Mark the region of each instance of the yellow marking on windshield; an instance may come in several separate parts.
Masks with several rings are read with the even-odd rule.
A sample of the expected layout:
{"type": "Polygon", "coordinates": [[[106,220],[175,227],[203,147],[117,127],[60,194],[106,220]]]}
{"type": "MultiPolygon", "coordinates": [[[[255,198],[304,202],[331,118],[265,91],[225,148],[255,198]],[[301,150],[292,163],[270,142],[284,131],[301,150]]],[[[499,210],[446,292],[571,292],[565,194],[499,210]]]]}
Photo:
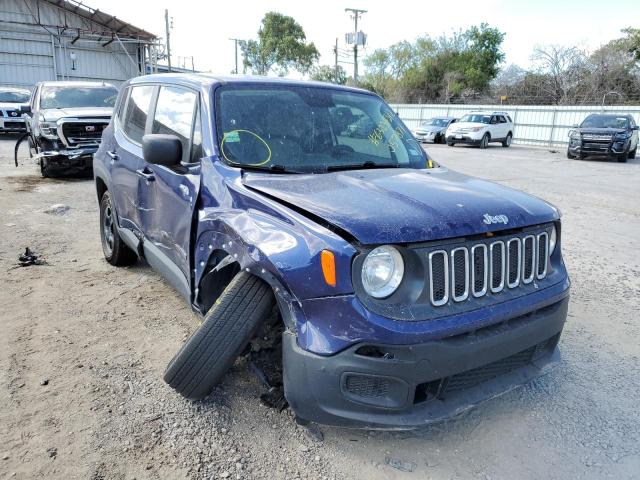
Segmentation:
{"type": "Polygon", "coordinates": [[[260,166],[264,165],[270,161],[272,156],[272,152],[267,142],[261,137],[257,134],[251,131],[242,129],[237,129],[227,132],[225,132],[220,146],[223,157],[228,161],[236,165],[256,166],[260,166]],[[255,137],[264,144],[267,149],[268,153],[267,159],[259,163],[247,164],[239,163],[228,158],[225,153],[224,148],[225,142],[229,137],[231,142],[235,142],[240,140],[238,134],[242,132],[247,133],[255,137]]]}

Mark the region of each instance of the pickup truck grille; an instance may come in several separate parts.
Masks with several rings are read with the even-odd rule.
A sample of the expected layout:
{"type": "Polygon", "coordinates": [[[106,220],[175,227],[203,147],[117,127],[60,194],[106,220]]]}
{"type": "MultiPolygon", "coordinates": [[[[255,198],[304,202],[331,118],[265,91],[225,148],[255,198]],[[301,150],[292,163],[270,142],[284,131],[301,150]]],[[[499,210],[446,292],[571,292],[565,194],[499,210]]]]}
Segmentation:
{"type": "Polygon", "coordinates": [[[439,248],[428,253],[428,286],[430,303],[437,308],[451,302],[462,302],[472,297],[477,298],[498,294],[505,290],[515,289],[546,277],[549,258],[549,235],[547,230],[527,232],[485,241],[469,242],[463,245],[454,244],[449,248],[439,248]]]}
{"type": "Polygon", "coordinates": [[[65,122],[61,125],[62,135],[68,146],[73,147],[81,146],[96,145],[100,143],[103,130],[107,127],[109,120],[96,119],[91,121],[65,122]]]}

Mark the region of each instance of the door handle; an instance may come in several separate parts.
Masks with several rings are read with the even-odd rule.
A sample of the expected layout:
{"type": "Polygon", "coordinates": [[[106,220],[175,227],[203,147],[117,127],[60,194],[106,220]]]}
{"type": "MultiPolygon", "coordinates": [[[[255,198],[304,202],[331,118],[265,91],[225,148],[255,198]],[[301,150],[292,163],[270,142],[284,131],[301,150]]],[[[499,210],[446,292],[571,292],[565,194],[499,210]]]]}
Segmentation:
{"type": "Polygon", "coordinates": [[[116,152],[114,151],[107,151],[107,155],[111,158],[112,161],[117,161],[119,158],[116,152]]]}
{"type": "Polygon", "coordinates": [[[145,167],[142,169],[136,170],[137,175],[143,178],[148,182],[155,181],[155,176],[152,170],[147,167],[145,167]]]}

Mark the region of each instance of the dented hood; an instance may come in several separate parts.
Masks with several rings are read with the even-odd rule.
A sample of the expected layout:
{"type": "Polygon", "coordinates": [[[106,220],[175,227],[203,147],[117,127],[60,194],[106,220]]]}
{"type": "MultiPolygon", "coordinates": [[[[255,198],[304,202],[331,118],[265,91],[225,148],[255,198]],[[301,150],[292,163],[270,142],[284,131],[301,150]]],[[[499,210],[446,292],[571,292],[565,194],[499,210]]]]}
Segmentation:
{"type": "Polygon", "coordinates": [[[491,182],[468,176],[442,168],[425,170],[409,169],[380,169],[297,175],[250,172],[244,175],[243,182],[246,186],[303,212],[307,212],[346,232],[363,244],[408,243],[456,237],[547,222],[558,218],[557,209],[535,197],[491,182]]]}

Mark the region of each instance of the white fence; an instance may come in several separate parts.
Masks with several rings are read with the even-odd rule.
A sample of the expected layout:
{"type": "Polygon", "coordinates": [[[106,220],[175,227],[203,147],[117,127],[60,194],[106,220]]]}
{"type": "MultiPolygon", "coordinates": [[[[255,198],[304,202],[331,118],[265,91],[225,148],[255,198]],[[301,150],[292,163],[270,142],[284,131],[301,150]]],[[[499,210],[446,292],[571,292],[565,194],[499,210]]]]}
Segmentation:
{"type": "Polygon", "coordinates": [[[630,114],[634,116],[636,123],[640,124],[640,106],[535,106],[493,105],[417,104],[393,104],[392,107],[409,128],[415,128],[424,120],[437,116],[448,116],[459,117],[472,110],[495,111],[504,111],[509,113],[514,122],[513,142],[518,144],[548,146],[559,146],[568,144],[568,134],[573,126],[580,123],[589,113],[601,113],[630,114]]]}

